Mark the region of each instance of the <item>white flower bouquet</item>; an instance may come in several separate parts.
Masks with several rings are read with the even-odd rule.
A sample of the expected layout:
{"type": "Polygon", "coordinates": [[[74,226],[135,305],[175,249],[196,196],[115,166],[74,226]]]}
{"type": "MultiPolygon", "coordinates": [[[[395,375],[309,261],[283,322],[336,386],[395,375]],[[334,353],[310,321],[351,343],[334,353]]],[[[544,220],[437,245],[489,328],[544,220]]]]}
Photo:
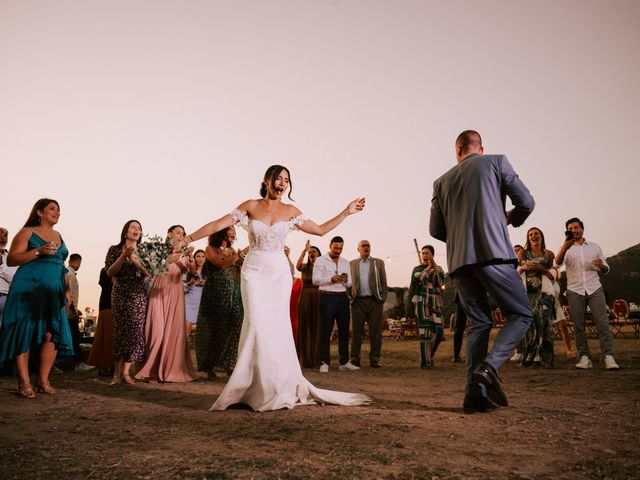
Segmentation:
{"type": "Polygon", "coordinates": [[[145,235],[146,240],[143,240],[138,246],[136,250],[136,254],[140,261],[142,267],[153,277],[159,274],[167,272],[169,264],[168,259],[173,252],[174,248],[171,240],[165,240],[161,237],[157,235],[151,236],[145,235]]]}

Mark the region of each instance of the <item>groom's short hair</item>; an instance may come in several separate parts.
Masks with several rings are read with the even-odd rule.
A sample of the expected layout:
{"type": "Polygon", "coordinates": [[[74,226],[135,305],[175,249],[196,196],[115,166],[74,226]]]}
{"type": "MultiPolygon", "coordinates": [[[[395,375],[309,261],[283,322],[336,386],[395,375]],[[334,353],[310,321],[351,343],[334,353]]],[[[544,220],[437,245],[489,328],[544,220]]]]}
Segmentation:
{"type": "Polygon", "coordinates": [[[342,237],[340,236],[335,236],[331,239],[330,243],[344,243],[344,241],[342,237]]]}
{"type": "Polygon", "coordinates": [[[465,150],[467,150],[469,146],[476,146],[474,147],[482,146],[482,140],[480,135],[477,131],[473,130],[464,130],[457,138],[455,144],[457,148],[461,147],[465,150]]]}

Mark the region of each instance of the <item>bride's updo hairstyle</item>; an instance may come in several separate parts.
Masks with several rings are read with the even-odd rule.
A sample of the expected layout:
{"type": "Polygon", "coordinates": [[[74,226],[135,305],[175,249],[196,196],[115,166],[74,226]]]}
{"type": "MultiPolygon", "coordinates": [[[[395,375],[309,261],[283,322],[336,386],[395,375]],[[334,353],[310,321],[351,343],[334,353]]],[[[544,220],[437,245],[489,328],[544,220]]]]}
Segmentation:
{"type": "Polygon", "coordinates": [[[289,186],[288,199],[293,200],[291,196],[292,188],[292,182],[291,175],[287,167],[280,165],[272,165],[265,171],[264,179],[261,183],[260,190],[260,197],[265,198],[268,192],[267,185],[269,184],[273,186],[278,177],[283,170],[286,171],[289,177],[289,186]]]}

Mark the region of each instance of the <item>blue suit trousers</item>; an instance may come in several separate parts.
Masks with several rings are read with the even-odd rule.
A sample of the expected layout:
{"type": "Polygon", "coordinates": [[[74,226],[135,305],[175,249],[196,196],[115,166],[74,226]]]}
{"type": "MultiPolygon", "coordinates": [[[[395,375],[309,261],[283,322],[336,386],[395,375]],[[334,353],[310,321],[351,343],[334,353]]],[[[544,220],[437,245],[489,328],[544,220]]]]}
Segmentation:
{"type": "Polygon", "coordinates": [[[459,295],[459,301],[471,322],[467,335],[467,350],[466,363],[468,388],[474,369],[483,361],[489,363],[497,372],[510,356],[513,350],[524,336],[532,320],[532,314],[525,288],[513,264],[496,264],[483,266],[469,265],[456,270],[451,276],[459,295]],[[490,293],[506,318],[506,322],[497,335],[492,350],[488,352],[490,334],[493,324],[486,293],[490,293]]]}

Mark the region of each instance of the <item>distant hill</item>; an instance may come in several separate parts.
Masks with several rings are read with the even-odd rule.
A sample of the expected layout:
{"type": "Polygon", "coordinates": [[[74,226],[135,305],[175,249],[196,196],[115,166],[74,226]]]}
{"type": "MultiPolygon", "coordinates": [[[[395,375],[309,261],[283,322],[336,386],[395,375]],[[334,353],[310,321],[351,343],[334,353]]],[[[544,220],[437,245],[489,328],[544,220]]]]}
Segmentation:
{"type": "Polygon", "coordinates": [[[622,251],[615,255],[607,258],[607,262],[611,269],[608,275],[601,275],[601,281],[607,295],[608,304],[616,299],[621,298],[631,302],[640,303],[640,243],[634,246],[622,251]]]}

